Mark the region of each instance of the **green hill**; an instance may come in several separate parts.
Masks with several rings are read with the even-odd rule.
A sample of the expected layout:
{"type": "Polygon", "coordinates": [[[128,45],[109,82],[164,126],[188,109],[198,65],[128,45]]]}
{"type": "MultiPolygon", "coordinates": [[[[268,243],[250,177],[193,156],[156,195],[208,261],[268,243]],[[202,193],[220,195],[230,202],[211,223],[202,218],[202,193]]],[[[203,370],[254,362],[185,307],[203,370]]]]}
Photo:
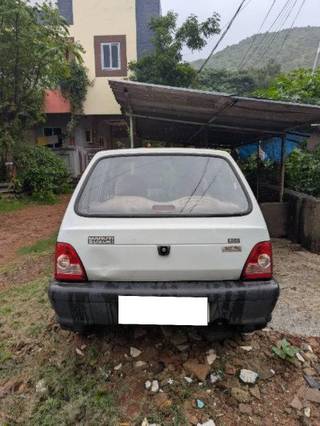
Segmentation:
{"type": "MultiPolygon", "coordinates": [[[[242,68],[262,68],[272,59],[281,65],[282,71],[289,71],[298,68],[311,68],[313,65],[317,48],[320,40],[320,27],[304,27],[284,30],[278,33],[272,33],[258,34],[243,40],[238,44],[230,46],[215,54],[211,59],[207,66],[208,68],[221,69],[237,70],[250,47],[250,52],[242,68]]],[[[199,60],[192,63],[194,67],[199,68],[204,60],[199,60]]]]}

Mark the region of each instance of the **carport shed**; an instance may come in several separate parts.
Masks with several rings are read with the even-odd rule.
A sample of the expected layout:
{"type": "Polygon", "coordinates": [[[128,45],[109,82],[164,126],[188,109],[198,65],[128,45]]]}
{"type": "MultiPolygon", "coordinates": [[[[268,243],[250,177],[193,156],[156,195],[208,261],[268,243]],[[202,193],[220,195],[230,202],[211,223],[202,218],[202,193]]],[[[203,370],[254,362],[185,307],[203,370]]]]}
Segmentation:
{"type": "Polygon", "coordinates": [[[273,136],[282,137],[280,180],[280,201],[283,201],[285,169],[284,163],[285,143],[285,135],[289,132],[299,129],[307,129],[316,123],[320,123],[320,107],[308,105],[234,96],[227,94],[172,87],[111,79],[109,83],[124,115],[128,118],[131,148],[135,147],[136,138],[165,142],[170,145],[236,149],[241,146],[260,142],[273,136]]]}

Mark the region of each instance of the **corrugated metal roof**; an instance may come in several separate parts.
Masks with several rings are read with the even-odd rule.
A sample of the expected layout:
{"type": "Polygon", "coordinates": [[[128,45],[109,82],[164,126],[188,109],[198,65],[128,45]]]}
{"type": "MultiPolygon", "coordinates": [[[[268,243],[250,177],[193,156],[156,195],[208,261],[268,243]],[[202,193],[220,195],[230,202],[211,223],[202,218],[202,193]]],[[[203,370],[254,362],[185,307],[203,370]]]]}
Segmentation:
{"type": "Polygon", "coordinates": [[[123,114],[127,115],[132,114],[135,118],[136,132],[138,136],[144,139],[156,140],[185,145],[222,146],[239,146],[275,135],[279,136],[291,130],[308,126],[313,123],[320,121],[320,107],[300,104],[234,96],[215,92],[209,92],[118,80],[108,80],[116,98],[122,109],[123,114]]]}

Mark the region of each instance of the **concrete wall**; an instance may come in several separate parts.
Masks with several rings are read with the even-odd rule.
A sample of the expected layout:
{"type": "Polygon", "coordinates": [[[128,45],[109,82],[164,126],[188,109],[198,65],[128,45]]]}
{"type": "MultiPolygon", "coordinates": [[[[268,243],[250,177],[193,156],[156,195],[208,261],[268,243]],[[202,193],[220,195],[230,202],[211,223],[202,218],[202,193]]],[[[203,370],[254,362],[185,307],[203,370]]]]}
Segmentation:
{"type": "Polygon", "coordinates": [[[89,76],[90,80],[94,81],[93,87],[89,88],[87,99],[85,103],[84,110],[85,114],[90,115],[111,115],[120,114],[120,108],[116,101],[108,84],[108,77],[96,77],[95,61],[94,42],[94,36],[113,36],[126,35],[126,40],[127,60],[129,62],[137,59],[136,12],[135,1],[131,0],[73,0],[73,25],[70,26],[70,36],[72,37],[82,45],[85,51],[84,55],[84,62],[89,72],[89,76]]]}
{"type": "Polygon", "coordinates": [[[320,253],[320,199],[315,198],[304,194],[289,190],[285,190],[285,199],[288,203],[288,237],[293,241],[300,243],[305,248],[316,253],[320,253]]]}
{"type": "Polygon", "coordinates": [[[272,238],[282,238],[287,237],[288,233],[288,203],[283,203],[269,202],[267,203],[262,203],[260,206],[268,227],[269,233],[272,238]]]}

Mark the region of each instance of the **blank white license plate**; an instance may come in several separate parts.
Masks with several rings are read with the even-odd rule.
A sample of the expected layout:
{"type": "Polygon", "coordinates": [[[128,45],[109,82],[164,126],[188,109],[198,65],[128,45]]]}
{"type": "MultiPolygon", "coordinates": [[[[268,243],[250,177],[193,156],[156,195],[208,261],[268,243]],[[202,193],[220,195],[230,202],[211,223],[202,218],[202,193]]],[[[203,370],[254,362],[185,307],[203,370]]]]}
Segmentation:
{"type": "Polygon", "coordinates": [[[190,325],[197,326],[208,326],[208,298],[156,297],[143,297],[119,296],[119,324],[126,325],[177,325],[186,326],[190,325]]]}

